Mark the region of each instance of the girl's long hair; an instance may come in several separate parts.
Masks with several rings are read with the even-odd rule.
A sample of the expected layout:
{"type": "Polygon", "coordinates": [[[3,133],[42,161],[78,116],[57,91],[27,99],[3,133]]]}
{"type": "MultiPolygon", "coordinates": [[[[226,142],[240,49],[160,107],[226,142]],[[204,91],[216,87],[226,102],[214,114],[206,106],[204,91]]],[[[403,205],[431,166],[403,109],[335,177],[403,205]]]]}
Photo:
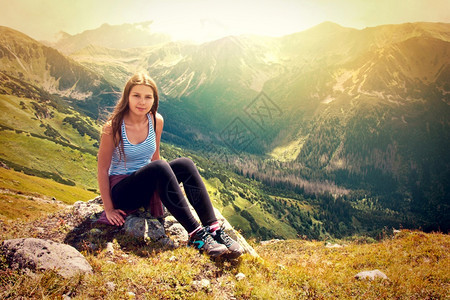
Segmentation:
{"type": "Polygon", "coordinates": [[[116,105],[112,114],[109,118],[107,122],[111,123],[113,138],[115,146],[119,148],[119,161],[122,157],[125,162],[125,156],[123,144],[123,140],[121,132],[121,126],[125,115],[129,110],[129,96],[132,88],[137,85],[145,85],[150,87],[153,91],[154,101],[153,105],[150,110],[153,114],[156,114],[158,106],[159,100],[158,90],[156,84],[152,78],[146,73],[141,72],[135,74],[129,79],[124,88],[122,96],[116,105]]]}

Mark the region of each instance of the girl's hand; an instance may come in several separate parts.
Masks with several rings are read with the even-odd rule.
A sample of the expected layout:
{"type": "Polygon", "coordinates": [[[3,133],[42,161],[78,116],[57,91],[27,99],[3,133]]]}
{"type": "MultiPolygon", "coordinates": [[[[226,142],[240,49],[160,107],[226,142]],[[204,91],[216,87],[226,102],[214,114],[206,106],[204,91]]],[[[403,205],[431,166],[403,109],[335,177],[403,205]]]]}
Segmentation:
{"type": "Polygon", "coordinates": [[[114,225],[119,226],[123,225],[125,221],[124,218],[125,215],[126,217],[126,213],[122,210],[118,209],[111,209],[113,210],[104,211],[106,212],[106,216],[110,223],[114,225]]]}

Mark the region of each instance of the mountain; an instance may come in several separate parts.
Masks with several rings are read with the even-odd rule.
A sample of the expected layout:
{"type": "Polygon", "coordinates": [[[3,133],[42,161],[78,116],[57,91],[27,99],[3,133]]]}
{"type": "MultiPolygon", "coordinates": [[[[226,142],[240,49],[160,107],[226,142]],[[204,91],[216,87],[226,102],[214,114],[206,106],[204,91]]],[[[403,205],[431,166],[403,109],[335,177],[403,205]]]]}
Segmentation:
{"type": "Polygon", "coordinates": [[[328,234],[340,236],[360,231],[376,232],[385,226],[421,227],[427,230],[449,230],[450,170],[449,139],[449,24],[421,23],[382,26],[357,30],[327,22],[305,31],[278,38],[255,36],[231,36],[199,45],[179,42],[170,42],[137,48],[121,49],[90,45],[76,51],[68,58],[55,50],[53,56],[25,54],[52,50],[16,32],[2,43],[2,53],[28,45],[2,57],[3,92],[30,99],[48,99],[63,92],[55,82],[72,82],[76,89],[80,83],[69,78],[90,79],[76,92],[85,93],[94,90],[92,99],[63,98],[64,102],[95,117],[110,106],[128,76],[139,69],[147,69],[156,80],[161,92],[160,110],[166,121],[163,142],[174,144],[193,151],[203,167],[205,177],[213,182],[221,181],[221,204],[247,232],[255,231],[262,236],[274,236],[269,223],[260,226],[265,218],[259,215],[260,209],[291,225],[296,231],[319,237],[328,234]],[[244,177],[265,183],[263,194],[246,194],[247,187],[237,187],[244,177]],[[239,179],[221,175],[225,171],[209,170],[210,161],[219,161],[232,166],[239,179]],[[46,69],[45,58],[49,65],[61,60],[68,70],[78,71],[51,73],[46,69]],[[251,211],[241,199],[251,198],[260,205],[251,211]],[[42,82],[52,81],[52,90],[42,82]],[[17,70],[28,69],[28,73],[19,74],[17,70]],[[97,95],[106,97],[94,102],[97,95]],[[98,90],[96,82],[104,83],[98,90]]]}
{"type": "Polygon", "coordinates": [[[102,111],[104,107],[113,106],[118,97],[118,90],[103,78],[52,48],[46,46],[15,30],[5,27],[0,27],[0,68],[3,86],[10,85],[7,90],[14,95],[20,95],[21,85],[29,86],[25,90],[40,90],[50,94],[59,96],[67,102],[93,117],[97,118],[102,111]]]}
{"type": "Polygon", "coordinates": [[[115,88],[101,77],[50,47],[45,46],[21,33],[5,27],[0,27],[0,106],[2,113],[0,119],[0,139],[2,147],[0,151],[0,160],[10,167],[28,174],[48,178],[69,185],[77,185],[85,189],[96,190],[97,182],[91,171],[95,168],[99,136],[99,125],[95,120],[104,107],[113,105],[117,98],[115,88]]]}
{"type": "MultiPolygon", "coordinates": [[[[380,26],[358,30],[327,22],[302,32],[277,38],[254,36],[232,36],[199,45],[174,42],[133,50],[132,61],[125,61],[126,55],[120,59],[121,67],[117,74],[122,77],[140,68],[147,69],[156,80],[162,93],[161,109],[167,120],[166,141],[194,149],[225,153],[222,157],[233,163],[239,171],[274,185],[303,187],[303,179],[334,182],[352,189],[361,189],[374,192],[369,201],[381,201],[383,207],[408,212],[413,211],[420,224],[431,222],[435,228],[449,228],[450,170],[449,138],[450,93],[450,25],[442,23],[413,23],[380,26]],[[271,158],[262,163],[260,157],[271,158]],[[440,220],[438,226],[433,220],[440,220]]],[[[93,70],[101,70],[108,62],[98,49],[90,58],[79,61],[93,70]]],[[[109,77],[113,77],[116,62],[111,65],[109,77]]]]}
{"type": "Polygon", "coordinates": [[[123,49],[154,45],[169,42],[171,39],[169,35],[152,31],[152,21],[146,22],[132,24],[114,25],[104,24],[99,28],[92,30],[87,30],[79,34],[72,35],[62,32],[59,34],[59,38],[56,42],[48,44],[66,54],[70,54],[90,45],[110,48],[123,49]]]}

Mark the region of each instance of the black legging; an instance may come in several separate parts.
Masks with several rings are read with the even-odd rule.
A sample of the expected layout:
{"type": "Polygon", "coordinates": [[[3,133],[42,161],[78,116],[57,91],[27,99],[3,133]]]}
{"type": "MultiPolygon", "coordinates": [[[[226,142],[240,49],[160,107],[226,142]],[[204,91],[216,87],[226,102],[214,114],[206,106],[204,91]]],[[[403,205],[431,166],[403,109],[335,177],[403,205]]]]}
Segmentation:
{"type": "Polygon", "coordinates": [[[112,197],[115,209],[133,210],[143,206],[147,206],[153,193],[157,190],[163,204],[167,209],[180,223],[190,233],[200,226],[192,214],[179,185],[182,181],[187,198],[197,213],[203,225],[207,226],[217,221],[208,193],[195,165],[191,159],[185,158],[179,158],[169,162],[161,160],[154,161],[122,180],[112,188],[112,197]]]}

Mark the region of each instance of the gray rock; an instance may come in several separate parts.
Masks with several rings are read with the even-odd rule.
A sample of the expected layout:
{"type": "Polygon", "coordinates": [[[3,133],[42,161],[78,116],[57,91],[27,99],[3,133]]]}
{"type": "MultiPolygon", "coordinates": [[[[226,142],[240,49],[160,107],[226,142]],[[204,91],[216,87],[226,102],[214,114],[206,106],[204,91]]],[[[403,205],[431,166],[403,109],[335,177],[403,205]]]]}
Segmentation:
{"type": "Polygon", "coordinates": [[[96,198],[86,202],[80,201],[75,202],[72,207],[72,211],[73,213],[78,215],[83,218],[88,218],[103,211],[103,207],[101,197],[96,198]]]}
{"type": "Polygon", "coordinates": [[[385,279],[389,279],[388,278],[384,273],[377,269],[376,270],[366,271],[359,272],[359,273],[355,275],[355,278],[358,279],[366,279],[373,280],[377,278],[385,279]]]}
{"type": "Polygon", "coordinates": [[[124,229],[127,233],[136,237],[141,238],[145,240],[149,239],[152,241],[157,241],[161,239],[166,237],[165,231],[163,226],[158,220],[154,219],[145,218],[133,215],[131,215],[126,218],[124,225],[124,229]]]}
{"type": "Polygon", "coordinates": [[[203,289],[207,289],[209,288],[211,284],[209,280],[207,279],[203,279],[199,280],[196,280],[192,282],[192,286],[196,289],[198,290],[203,289]]]}
{"type": "Polygon", "coordinates": [[[182,243],[187,243],[189,238],[188,234],[182,225],[178,223],[173,223],[173,224],[165,229],[166,233],[167,233],[173,238],[175,242],[182,243]]]}
{"type": "MultiPolygon", "coordinates": [[[[127,217],[124,226],[124,230],[128,233],[140,239],[156,241],[161,241],[166,245],[166,232],[169,234],[172,241],[174,241],[168,246],[177,247],[182,244],[186,244],[188,240],[188,235],[186,231],[176,219],[169,214],[165,218],[164,226],[157,220],[151,217],[148,211],[139,210],[139,211],[127,217]]],[[[240,233],[233,229],[231,225],[216,208],[213,209],[218,220],[222,225],[226,233],[243,247],[245,253],[247,253],[255,257],[259,257],[255,250],[251,247],[240,233]]],[[[99,213],[99,212],[103,211],[102,201],[100,197],[94,199],[87,202],[75,202],[73,210],[78,214],[87,218],[99,213]]],[[[194,209],[190,207],[192,213],[197,220],[199,219],[194,209]]]]}
{"type": "Polygon", "coordinates": [[[47,270],[54,270],[63,277],[69,278],[79,273],[92,273],[92,268],[84,257],[76,249],[69,245],[57,243],[52,241],[33,238],[23,238],[3,241],[0,248],[4,254],[9,265],[14,269],[47,270]]]}

